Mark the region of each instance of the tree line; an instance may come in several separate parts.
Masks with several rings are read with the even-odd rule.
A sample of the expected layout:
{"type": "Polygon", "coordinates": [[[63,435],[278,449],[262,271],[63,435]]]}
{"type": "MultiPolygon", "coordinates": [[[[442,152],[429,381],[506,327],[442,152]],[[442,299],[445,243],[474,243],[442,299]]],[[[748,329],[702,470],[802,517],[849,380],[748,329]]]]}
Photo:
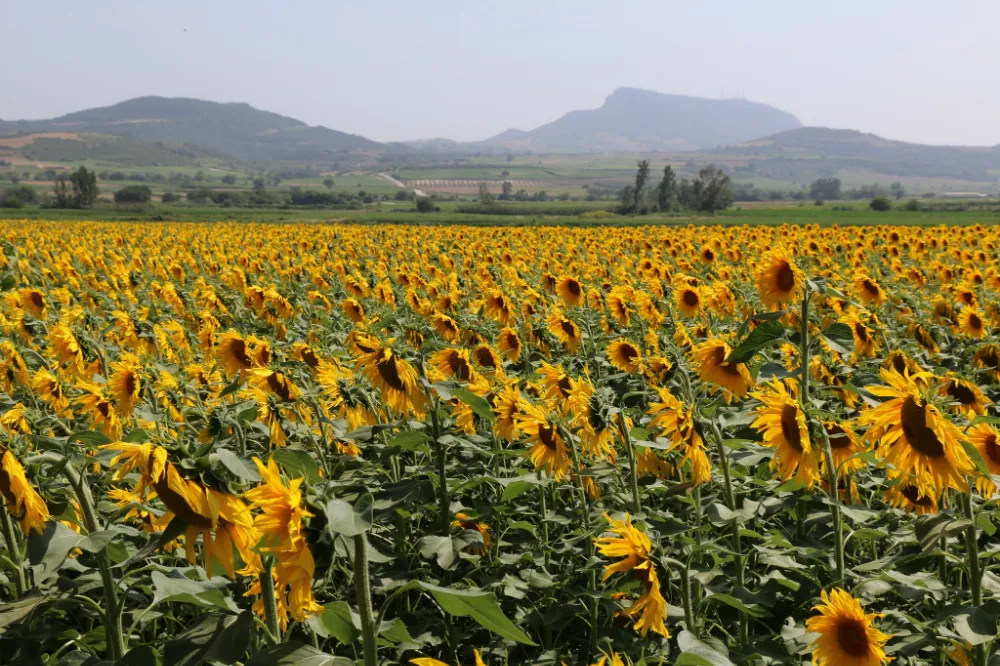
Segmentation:
{"type": "Polygon", "coordinates": [[[730,177],[722,169],[712,165],[703,166],[694,179],[683,178],[679,180],[671,165],[666,165],[659,183],[654,186],[649,185],[650,167],[648,160],[640,160],[633,184],[620,189],[618,212],[628,215],[636,214],[643,215],[653,212],[679,212],[685,210],[695,210],[713,214],[730,206],[733,202],[730,177]]]}

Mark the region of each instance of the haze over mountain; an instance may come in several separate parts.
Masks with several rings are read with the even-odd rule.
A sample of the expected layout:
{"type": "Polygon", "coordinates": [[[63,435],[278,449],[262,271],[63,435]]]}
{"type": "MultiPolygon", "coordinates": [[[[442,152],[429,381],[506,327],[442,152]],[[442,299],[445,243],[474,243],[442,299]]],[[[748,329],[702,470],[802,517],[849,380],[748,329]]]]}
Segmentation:
{"type": "Polygon", "coordinates": [[[530,131],[510,129],[483,142],[487,145],[513,150],[549,153],[688,151],[738,144],[752,139],[803,126],[793,114],[763,104],[740,99],[717,100],[661,93],[633,88],[619,88],[607,97],[603,105],[596,109],[571,111],[560,118],[530,131]]]}
{"type": "Polygon", "coordinates": [[[245,103],[223,103],[185,98],[170,98],[150,96],[131,99],[111,106],[85,110],[46,120],[16,121],[0,121],[0,135],[24,132],[54,132],[93,133],[132,137],[151,142],[166,142],[211,147],[236,159],[252,161],[281,160],[327,160],[344,151],[364,151],[384,149],[385,145],[362,137],[319,126],[309,126],[299,120],[257,109],[245,103]]]}

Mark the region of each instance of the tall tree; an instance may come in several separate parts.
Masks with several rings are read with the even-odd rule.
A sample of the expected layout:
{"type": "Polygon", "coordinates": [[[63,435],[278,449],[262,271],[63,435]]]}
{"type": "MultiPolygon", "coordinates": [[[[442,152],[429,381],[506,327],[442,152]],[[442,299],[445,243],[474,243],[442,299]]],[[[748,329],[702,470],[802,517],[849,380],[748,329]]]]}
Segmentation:
{"type": "Polygon", "coordinates": [[[699,170],[698,177],[694,182],[693,187],[698,209],[715,215],[716,211],[727,208],[732,203],[733,199],[730,187],[730,177],[721,170],[713,165],[709,165],[699,170]]]}
{"type": "Polygon", "coordinates": [[[633,210],[638,210],[644,198],[644,190],[649,177],[649,164],[648,160],[641,160],[638,164],[638,168],[635,179],[633,210]]]}
{"type": "Polygon", "coordinates": [[[72,187],[74,204],[78,207],[84,208],[93,204],[97,199],[99,192],[97,184],[97,176],[95,172],[82,166],[70,174],[70,180],[72,187]]]}
{"type": "Polygon", "coordinates": [[[890,191],[897,200],[901,199],[905,194],[905,189],[903,185],[899,182],[895,182],[890,185],[890,191]]]}
{"type": "Polygon", "coordinates": [[[675,173],[670,165],[666,165],[663,173],[663,177],[657,188],[657,202],[660,211],[666,211],[673,207],[677,192],[677,182],[675,173]]]}
{"type": "Polygon", "coordinates": [[[513,187],[511,181],[505,180],[502,184],[502,192],[500,196],[500,199],[505,201],[511,199],[513,191],[513,187]]]}

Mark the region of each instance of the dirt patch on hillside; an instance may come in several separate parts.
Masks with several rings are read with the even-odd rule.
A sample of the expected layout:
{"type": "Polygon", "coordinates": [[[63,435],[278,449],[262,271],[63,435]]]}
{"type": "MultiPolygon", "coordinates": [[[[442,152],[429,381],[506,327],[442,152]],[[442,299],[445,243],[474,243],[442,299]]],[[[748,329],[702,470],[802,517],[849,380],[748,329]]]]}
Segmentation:
{"type": "Polygon", "coordinates": [[[12,148],[22,148],[33,143],[37,140],[44,139],[61,139],[83,141],[78,133],[39,133],[24,136],[10,137],[0,137],[0,146],[6,146],[12,148]]]}

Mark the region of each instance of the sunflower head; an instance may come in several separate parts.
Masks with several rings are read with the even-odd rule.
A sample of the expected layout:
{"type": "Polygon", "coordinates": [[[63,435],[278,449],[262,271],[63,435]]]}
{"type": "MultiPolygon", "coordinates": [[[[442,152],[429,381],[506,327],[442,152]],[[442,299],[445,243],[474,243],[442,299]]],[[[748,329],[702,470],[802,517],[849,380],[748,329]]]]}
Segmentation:
{"type": "Polygon", "coordinates": [[[838,588],[829,593],[822,591],[822,603],[814,608],[819,613],[806,621],[806,630],[819,635],[811,645],[814,663],[824,666],[881,666],[888,661],[884,651],[884,645],[891,636],[883,633],[874,626],[874,621],[882,616],[878,614],[866,614],[861,604],[846,591],[838,588]]]}
{"type": "Polygon", "coordinates": [[[787,302],[796,300],[801,297],[805,280],[802,272],[784,248],[779,248],[770,252],[758,268],[755,277],[759,295],[762,303],[769,308],[775,308],[787,302]]]}

